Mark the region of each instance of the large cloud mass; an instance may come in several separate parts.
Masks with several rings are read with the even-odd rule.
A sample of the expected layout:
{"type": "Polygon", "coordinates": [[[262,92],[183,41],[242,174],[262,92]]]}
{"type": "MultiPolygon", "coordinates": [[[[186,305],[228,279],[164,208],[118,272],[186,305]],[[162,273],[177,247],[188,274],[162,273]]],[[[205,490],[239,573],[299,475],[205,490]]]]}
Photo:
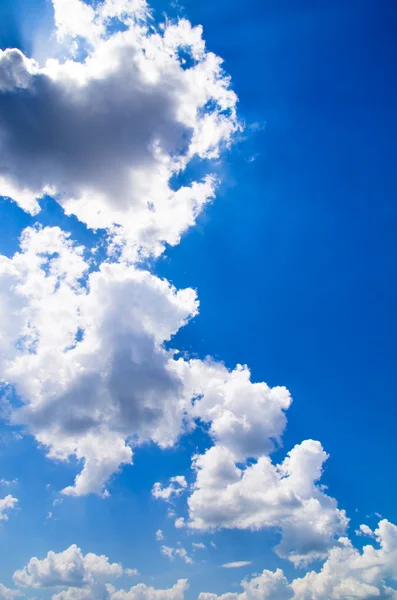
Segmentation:
{"type": "Polygon", "coordinates": [[[24,209],[34,214],[39,210],[38,198],[47,193],[54,194],[67,213],[72,213],[93,228],[106,228],[113,232],[116,246],[120,244],[131,258],[139,251],[159,254],[164,242],[176,244],[182,232],[193,223],[202,206],[213,196],[214,182],[209,173],[203,179],[175,187],[170,181],[173,176],[183,171],[192,158],[218,158],[221,145],[228,144],[238,128],[235,109],[236,98],[222,69],[220,59],[206,50],[200,27],[192,28],[187,20],[155,29],[145,23],[145,5],[141,2],[116,2],[107,0],[96,10],[78,0],[68,3],[53,0],[59,36],[82,41],[88,54],[83,63],[71,58],[63,62],[51,58],[42,68],[15,48],[0,52],[0,194],[13,198],[24,209]],[[114,30],[114,19],[123,23],[123,31],[114,30]],[[180,50],[189,57],[189,63],[181,55],[180,50]],[[113,34],[108,30],[113,23],[113,34]]]}

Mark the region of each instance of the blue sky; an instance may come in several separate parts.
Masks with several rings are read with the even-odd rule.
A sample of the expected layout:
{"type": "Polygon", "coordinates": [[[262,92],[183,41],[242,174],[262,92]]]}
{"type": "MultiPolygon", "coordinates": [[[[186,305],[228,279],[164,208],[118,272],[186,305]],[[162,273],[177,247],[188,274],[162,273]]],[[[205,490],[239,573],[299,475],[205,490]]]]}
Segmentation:
{"type": "MultiPolygon", "coordinates": [[[[319,440],[329,456],[321,480],[351,521],[345,532],[357,549],[372,541],[353,533],[363,522],[375,530],[380,517],[397,524],[394,429],[395,425],[397,272],[395,146],[397,130],[397,86],[395,76],[397,12],[393,1],[299,2],[196,2],[185,0],[182,7],[159,1],[150,3],[159,22],[163,12],[202,25],[207,49],[222,57],[238,100],[238,116],[245,124],[244,131],[230,133],[230,140],[219,139],[220,159],[194,159],[179,178],[185,184],[212,171],[221,179],[214,200],[200,212],[193,227],[184,226],[181,241],[154,258],[150,253],[143,266],[180,289],[195,288],[200,302],[199,312],[166,343],[188,359],[211,356],[232,371],[236,364],[248,364],[252,381],[286,386],[293,398],[280,448],[271,454],[274,464],[281,463],[292,448],[304,440],[319,440]]],[[[121,576],[116,586],[126,589],[140,582],[158,589],[169,589],[182,577],[190,580],[186,598],[195,598],[201,592],[238,594],[240,581],[262,571],[281,568],[289,582],[312,570],[319,572],[328,554],[295,568],[287,556],[281,557],[274,552],[283,526],[225,527],[219,522],[214,532],[176,527],[166,512],[170,508],[189,521],[186,494],[177,495],[171,505],[152,496],[154,482],[165,484],[175,475],[184,475],[190,487],[196,482],[191,457],[218,443],[201,428],[183,431],[172,448],[162,449],[152,440],[134,450],[133,466],[123,465],[111,475],[107,499],[94,494],[61,495],[82,469],[74,454],[64,463],[46,457],[46,448],[30,421],[15,428],[6,417],[1,425],[0,478],[18,481],[0,489],[0,499],[10,493],[19,503],[0,524],[0,582],[14,590],[13,572],[26,566],[33,556],[43,560],[49,551],[60,553],[75,543],[84,554],[91,552],[140,571],[140,577],[121,576]],[[178,555],[171,561],[160,550],[160,546],[185,547],[195,564],[188,564],[178,555]],[[223,563],[248,561],[242,568],[222,568],[223,563]],[[155,541],[155,531],[164,531],[164,542],[155,541]],[[206,550],[192,549],[192,542],[206,544],[206,550]]],[[[90,226],[80,212],[67,216],[57,200],[46,196],[37,215],[30,214],[8,199],[1,199],[0,252],[11,259],[18,249],[21,230],[36,223],[70,232],[72,239],[88,248],[100,244],[93,270],[106,258],[107,234],[90,226]]],[[[57,44],[53,32],[53,10],[51,2],[22,0],[0,4],[0,48],[19,48],[26,56],[40,58],[57,44]]],[[[391,598],[397,575],[387,568],[374,585],[382,598],[391,598]]],[[[63,587],[42,585],[32,579],[26,596],[54,597],[63,587]]],[[[6,172],[13,159],[22,185],[33,186],[7,145],[6,172]]],[[[321,596],[309,590],[305,598],[352,598],[350,594],[336,596],[336,584],[321,596]]],[[[126,257],[132,239],[127,227],[122,242],[126,257]]],[[[16,387],[15,405],[23,382],[0,376],[16,387]]],[[[294,588],[295,596],[264,595],[263,599],[303,598],[294,588]]],[[[338,546],[336,532],[326,551],[338,546]]]]}

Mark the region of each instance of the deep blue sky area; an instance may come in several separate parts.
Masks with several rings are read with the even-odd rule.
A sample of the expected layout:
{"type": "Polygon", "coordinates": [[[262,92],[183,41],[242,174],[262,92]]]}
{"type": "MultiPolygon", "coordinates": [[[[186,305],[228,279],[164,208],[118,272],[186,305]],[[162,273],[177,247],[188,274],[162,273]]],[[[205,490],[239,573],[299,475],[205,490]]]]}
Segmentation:
{"type": "Polygon", "coordinates": [[[223,57],[240,99],[240,111],[247,123],[262,122],[266,126],[234,150],[227,160],[225,185],[196,230],[191,232],[180,246],[169,251],[159,270],[178,285],[192,285],[198,288],[201,305],[200,317],[179,336],[186,348],[223,358],[230,367],[237,361],[248,363],[256,380],[265,379],[270,385],[285,384],[292,392],[295,402],[288,414],[288,427],[284,440],[285,449],[307,436],[321,440],[330,456],[324,480],[352,517],[355,507],[365,514],[376,511],[396,519],[397,486],[393,474],[396,452],[394,433],[396,414],[397,199],[397,81],[394,73],[397,55],[397,8],[394,2],[351,1],[341,2],[252,2],[183,3],[193,22],[203,23],[208,46],[223,57]],[[255,161],[246,161],[247,144],[255,161]]]}
{"type": "MultiPolygon", "coordinates": [[[[174,345],[194,356],[213,355],[232,368],[237,363],[247,363],[255,380],[288,387],[294,399],[280,456],[307,437],[320,440],[330,456],[323,480],[352,521],[352,529],[364,521],[374,526],[376,512],[397,523],[396,443],[397,333],[397,5],[394,0],[295,0],[275,2],[271,0],[184,0],[179,13],[203,25],[207,47],[223,58],[239,100],[239,112],[247,127],[240,142],[227,153],[219,167],[223,180],[215,200],[176,248],[169,248],[154,269],[179,287],[197,287],[201,307],[199,315],[175,337],[174,345]]],[[[44,0],[2,0],[0,7],[0,48],[16,44],[29,53],[35,28],[46,28],[52,12],[44,0]]],[[[116,480],[120,506],[141,506],[147,496],[130,490],[139,480],[146,491],[157,476],[145,477],[138,453],[134,469],[128,469],[116,480]]],[[[0,251],[10,255],[17,247],[16,238],[21,228],[34,221],[14,205],[2,214],[7,201],[1,202],[0,251]]],[[[67,218],[48,201],[48,211],[40,218],[44,224],[61,224],[83,243],[94,243],[96,237],[75,220],[67,218]]],[[[245,558],[250,547],[260,548],[272,536],[258,532],[248,541],[248,533],[224,533],[223,561],[239,559],[227,549],[240,543],[245,558]]],[[[146,464],[175,474],[175,464],[188,474],[190,461],[175,451],[167,456],[148,448],[146,464]]],[[[88,526],[83,500],[66,499],[63,511],[79,505],[74,532],[88,526]]],[[[150,513],[114,528],[129,527],[129,537],[157,518],[150,513]]],[[[102,520],[104,502],[97,499],[92,513],[102,520]]],[[[206,569],[189,576],[198,590],[206,569]]],[[[152,3],[159,16],[169,3],[157,0],[152,3]]],[[[20,519],[15,544],[23,539],[24,517],[20,519]]],[[[174,582],[173,564],[160,582],[174,582]]],[[[212,588],[223,590],[223,571],[212,588]]],[[[265,555],[269,569],[276,565],[270,551],[265,555]]],[[[92,537],[91,551],[101,550],[100,541],[92,537]]],[[[26,557],[37,551],[30,541],[26,557]]],[[[53,466],[42,457],[43,468],[51,470],[53,466]]],[[[0,467],[8,460],[0,451],[0,467]]],[[[140,560],[137,549],[130,562],[140,560]]],[[[128,548],[127,537],[118,543],[128,548]]]]}

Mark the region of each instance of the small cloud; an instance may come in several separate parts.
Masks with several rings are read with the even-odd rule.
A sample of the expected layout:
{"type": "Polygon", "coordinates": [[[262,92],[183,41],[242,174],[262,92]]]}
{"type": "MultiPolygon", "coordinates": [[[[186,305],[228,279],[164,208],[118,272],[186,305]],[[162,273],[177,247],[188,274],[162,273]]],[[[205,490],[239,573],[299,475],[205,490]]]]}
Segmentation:
{"type": "Polygon", "coordinates": [[[4,487],[9,487],[18,483],[18,479],[11,480],[3,479],[5,478],[1,479],[0,480],[0,485],[4,487]]]}
{"type": "Polygon", "coordinates": [[[205,544],[201,543],[194,543],[193,541],[192,546],[195,549],[206,549],[206,548],[205,544]]]}
{"type": "Polygon", "coordinates": [[[164,535],[162,530],[160,529],[158,529],[155,534],[155,537],[157,541],[160,541],[164,539],[164,535]]]}
{"type": "Polygon", "coordinates": [[[178,528],[183,528],[185,524],[184,519],[181,517],[180,517],[175,520],[175,527],[178,528]]]}
{"type": "Polygon", "coordinates": [[[53,514],[52,512],[48,512],[47,517],[47,519],[52,519],[53,514]]]}
{"type": "Polygon", "coordinates": [[[177,548],[174,548],[163,545],[162,547],[161,545],[161,551],[165,556],[171,560],[174,560],[175,557],[179,557],[183,559],[187,564],[193,564],[193,560],[188,554],[186,550],[186,549],[181,546],[177,548]]]}
{"type": "Polygon", "coordinates": [[[212,548],[216,549],[217,547],[217,545],[212,541],[210,541],[210,544],[212,548]]]}
{"type": "Polygon", "coordinates": [[[138,569],[134,569],[128,568],[123,572],[128,576],[138,576],[140,574],[138,569]]]}
{"type": "Polygon", "coordinates": [[[252,564],[252,561],[236,561],[234,562],[226,563],[221,566],[224,568],[238,568],[252,564]]]}
{"type": "Polygon", "coordinates": [[[355,531],[356,535],[360,536],[365,535],[363,536],[375,537],[375,534],[370,527],[364,524],[360,524],[359,528],[360,529],[355,531]]]}

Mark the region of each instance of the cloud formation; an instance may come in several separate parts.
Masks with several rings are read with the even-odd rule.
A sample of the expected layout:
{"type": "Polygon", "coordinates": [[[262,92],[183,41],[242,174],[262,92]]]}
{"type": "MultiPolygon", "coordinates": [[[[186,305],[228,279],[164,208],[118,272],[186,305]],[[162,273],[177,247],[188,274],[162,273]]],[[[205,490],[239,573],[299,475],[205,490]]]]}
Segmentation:
{"type": "Polygon", "coordinates": [[[265,569],[262,574],[242,582],[243,592],[232,592],[220,595],[209,593],[203,593],[199,594],[199,600],[347,600],[353,599],[370,600],[377,598],[387,600],[397,599],[397,590],[390,585],[397,582],[397,527],[386,520],[381,520],[375,532],[376,540],[378,547],[371,545],[365,545],[362,552],[354,548],[351,542],[346,538],[340,538],[337,546],[330,550],[327,559],[319,571],[310,571],[303,577],[294,579],[289,583],[282,570],[278,569],[274,572],[265,569]]]}
{"type": "Polygon", "coordinates": [[[18,501],[18,499],[14,497],[10,494],[9,494],[5,497],[0,499],[0,521],[4,521],[8,520],[9,516],[9,511],[13,509],[17,505],[18,501]]]}
{"type": "Polygon", "coordinates": [[[170,180],[183,172],[192,159],[217,159],[223,146],[228,145],[239,127],[235,108],[237,99],[221,66],[221,59],[205,49],[201,27],[193,27],[186,19],[154,28],[147,20],[147,9],[144,2],[118,2],[106,0],[95,10],[80,0],[53,0],[58,38],[73,41],[68,60],[49,59],[43,68],[16,49],[0,50],[0,146],[2,158],[0,173],[0,194],[11,197],[25,210],[33,214],[39,211],[38,199],[45,194],[52,194],[69,214],[73,214],[90,227],[108,229],[113,235],[112,248],[123,248],[125,255],[134,260],[141,253],[159,255],[165,243],[176,244],[184,231],[194,223],[197,215],[214,194],[215,181],[209,170],[202,178],[175,187],[170,180]],[[83,62],[76,61],[73,52],[79,42],[88,54],[83,62]],[[190,65],[180,55],[180,49],[190,55],[190,65]],[[123,24],[122,31],[114,29],[114,18],[123,24]]]}

